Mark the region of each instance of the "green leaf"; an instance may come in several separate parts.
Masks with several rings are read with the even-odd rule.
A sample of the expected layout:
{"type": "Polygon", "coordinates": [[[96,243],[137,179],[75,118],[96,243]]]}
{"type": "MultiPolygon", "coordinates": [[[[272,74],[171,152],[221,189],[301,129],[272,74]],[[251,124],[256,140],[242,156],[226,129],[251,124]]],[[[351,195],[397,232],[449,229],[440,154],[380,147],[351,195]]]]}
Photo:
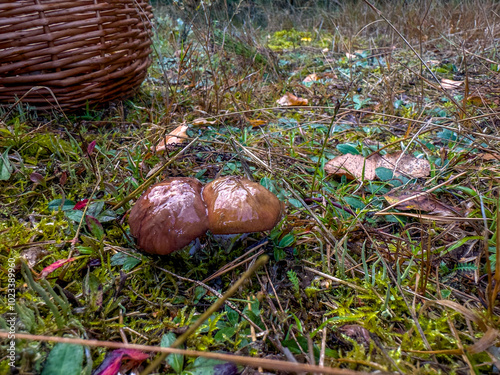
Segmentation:
{"type": "Polygon", "coordinates": [[[344,197],[344,201],[353,208],[356,209],[363,209],[367,206],[362,201],[354,197],[344,197]]]}
{"type": "Polygon", "coordinates": [[[54,346],[49,355],[41,375],[80,375],[82,368],[84,351],[83,350],[83,346],[63,343],[59,343],[54,346]]]}
{"type": "Polygon", "coordinates": [[[297,208],[299,208],[303,207],[302,203],[298,200],[293,198],[289,198],[291,199],[288,199],[288,202],[293,206],[297,208]]]}
{"type": "Polygon", "coordinates": [[[129,256],[124,263],[122,269],[124,271],[129,271],[133,269],[136,265],[140,264],[142,260],[129,256]]]}
{"type": "Polygon", "coordinates": [[[83,216],[83,211],[77,210],[68,210],[70,211],[65,211],[65,215],[68,219],[77,223],[79,223],[81,220],[83,216]]]}
{"type": "Polygon", "coordinates": [[[293,234],[291,233],[289,233],[283,237],[280,241],[278,245],[279,247],[283,248],[288,247],[294,243],[295,242],[295,238],[293,234]]]}
{"type": "Polygon", "coordinates": [[[336,146],[336,149],[343,154],[350,154],[357,155],[361,154],[359,152],[353,145],[349,144],[340,144],[336,146]]]}
{"type": "Polygon", "coordinates": [[[215,334],[214,339],[218,342],[225,342],[226,340],[231,338],[236,332],[236,331],[235,327],[226,327],[221,329],[215,334]]]}
{"type": "Polygon", "coordinates": [[[114,254],[111,258],[111,266],[123,266],[122,270],[127,271],[129,271],[134,268],[137,264],[141,263],[141,259],[138,259],[134,257],[128,255],[124,253],[118,253],[114,254]]]}
{"type": "Polygon", "coordinates": [[[392,179],[393,178],[393,174],[392,170],[389,169],[384,167],[378,167],[380,168],[376,168],[375,172],[378,178],[383,181],[388,181],[392,179]]]}
{"type": "Polygon", "coordinates": [[[234,310],[227,306],[226,307],[227,317],[230,325],[235,326],[238,324],[239,320],[239,314],[234,310]]]}
{"type": "MultiPolygon", "coordinates": [[[[184,361],[184,356],[179,354],[170,354],[167,358],[168,363],[177,374],[179,374],[182,372],[184,361]]],[[[172,332],[163,335],[160,344],[161,347],[169,347],[176,341],[176,335],[172,332]]]]}
{"type": "Polygon", "coordinates": [[[94,237],[100,241],[104,236],[104,230],[101,223],[94,217],[89,215],[88,214],[85,218],[86,220],[87,226],[89,230],[94,237]]]}
{"type": "Polygon", "coordinates": [[[10,148],[7,148],[3,154],[0,154],[0,180],[7,181],[10,177],[13,171],[13,167],[8,159],[8,152],[10,148]]]}
{"type": "Polygon", "coordinates": [[[97,217],[98,221],[102,223],[112,221],[116,219],[117,217],[117,216],[116,212],[110,209],[107,209],[99,214],[97,217]]]}
{"type": "Polygon", "coordinates": [[[51,211],[58,211],[59,209],[63,211],[67,211],[72,210],[75,205],[75,202],[66,198],[63,203],[63,199],[56,199],[51,201],[48,205],[48,209],[51,211]]]}
{"type": "Polygon", "coordinates": [[[199,357],[183,372],[183,375],[234,375],[238,373],[237,367],[233,363],[225,362],[218,360],[199,357]]]}
{"type": "Polygon", "coordinates": [[[91,216],[96,217],[100,214],[104,206],[104,201],[97,201],[99,202],[95,202],[91,203],[87,210],[87,212],[86,214],[91,216]]]}

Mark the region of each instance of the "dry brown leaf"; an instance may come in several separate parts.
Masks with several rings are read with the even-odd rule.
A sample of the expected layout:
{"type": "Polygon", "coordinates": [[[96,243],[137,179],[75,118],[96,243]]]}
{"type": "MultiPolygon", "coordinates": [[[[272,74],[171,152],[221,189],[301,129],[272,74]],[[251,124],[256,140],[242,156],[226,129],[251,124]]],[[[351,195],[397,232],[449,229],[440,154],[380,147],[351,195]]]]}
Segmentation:
{"type": "Polygon", "coordinates": [[[329,174],[340,176],[345,176],[349,179],[362,179],[363,177],[368,180],[374,180],[376,177],[375,171],[376,167],[376,162],[370,158],[369,160],[360,155],[346,154],[331,159],[324,167],[325,171],[329,174]]]}
{"type": "Polygon", "coordinates": [[[394,171],[394,177],[398,177],[402,175],[412,178],[416,178],[427,177],[430,173],[430,163],[425,159],[418,159],[411,155],[404,154],[400,151],[395,153],[383,155],[377,158],[377,164],[376,168],[383,167],[394,171]]]}
{"type": "Polygon", "coordinates": [[[194,120],[190,123],[194,126],[199,126],[212,125],[216,124],[216,120],[209,121],[209,120],[202,118],[198,118],[194,120]]]}
{"type": "Polygon", "coordinates": [[[319,76],[315,73],[312,73],[305,77],[306,78],[302,81],[305,83],[310,82],[314,82],[319,80],[319,76]]]}
{"type": "Polygon", "coordinates": [[[479,158],[480,158],[485,161],[490,161],[495,160],[500,161],[500,154],[492,153],[488,152],[486,153],[481,153],[476,156],[479,158]]]}
{"type": "Polygon", "coordinates": [[[187,132],[188,126],[183,124],[176,128],[166,136],[160,142],[157,146],[153,148],[153,151],[158,152],[162,152],[169,148],[171,148],[177,145],[184,143],[186,139],[181,137],[187,137],[187,132]]]}
{"type": "Polygon", "coordinates": [[[441,84],[443,88],[448,89],[455,89],[457,88],[465,82],[463,81],[456,81],[448,79],[443,78],[442,80],[441,78],[441,84]]]}
{"type": "Polygon", "coordinates": [[[286,93],[284,96],[279,99],[276,103],[281,106],[303,106],[308,105],[308,100],[303,98],[300,98],[290,93],[286,93]]]}
{"type": "Polygon", "coordinates": [[[360,155],[347,154],[336,157],[328,162],[325,166],[326,173],[340,176],[344,175],[350,179],[361,179],[364,172],[364,178],[368,180],[374,180],[376,176],[375,170],[380,167],[384,167],[393,171],[394,177],[399,177],[403,175],[412,178],[427,177],[430,173],[430,165],[428,161],[423,159],[418,159],[410,155],[406,155],[401,152],[391,154],[387,154],[383,156],[376,154],[367,159],[360,155]]]}
{"type": "Polygon", "coordinates": [[[395,208],[402,211],[412,210],[424,212],[434,215],[438,215],[447,217],[454,216],[461,216],[456,210],[440,202],[432,194],[418,195],[422,193],[413,191],[412,192],[394,193],[389,193],[383,196],[391,206],[396,204],[395,208]],[[416,197],[408,200],[407,199],[413,196],[416,197]],[[404,200],[401,204],[397,204],[404,200]]]}

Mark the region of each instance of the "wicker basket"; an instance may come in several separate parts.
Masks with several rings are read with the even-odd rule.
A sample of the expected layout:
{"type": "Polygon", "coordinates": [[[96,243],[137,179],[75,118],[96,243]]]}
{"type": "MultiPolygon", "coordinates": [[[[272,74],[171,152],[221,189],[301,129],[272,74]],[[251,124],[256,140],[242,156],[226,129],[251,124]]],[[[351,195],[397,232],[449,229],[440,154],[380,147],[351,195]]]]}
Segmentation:
{"type": "Polygon", "coordinates": [[[0,5],[0,104],[12,103],[24,96],[22,101],[43,109],[57,108],[52,92],[63,109],[77,109],[89,104],[101,103],[125,97],[142,82],[151,63],[151,26],[152,16],[151,7],[147,0],[1,0],[0,5]],[[35,90],[29,91],[36,86],[44,86],[35,90]]]}

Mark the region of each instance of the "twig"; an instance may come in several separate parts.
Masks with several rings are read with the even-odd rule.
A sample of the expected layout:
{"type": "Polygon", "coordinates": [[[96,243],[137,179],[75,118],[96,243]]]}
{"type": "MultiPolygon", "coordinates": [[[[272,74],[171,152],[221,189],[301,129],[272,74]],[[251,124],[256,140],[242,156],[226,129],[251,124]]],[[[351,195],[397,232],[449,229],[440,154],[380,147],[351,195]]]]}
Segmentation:
{"type": "MultiPolygon", "coordinates": [[[[20,339],[36,341],[54,342],[61,343],[113,349],[129,349],[147,352],[158,352],[166,355],[171,354],[176,354],[197,357],[209,358],[254,367],[261,367],[272,370],[291,372],[314,372],[329,375],[370,375],[366,372],[361,372],[343,369],[330,368],[290,362],[261,358],[247,357],[236,355],[221,353],[203,352],[184,349],[168,348],[144,345],[132,344],[125,344],[118,342],[90,340],[75,338],[52,336],[34,335],[22,333],[15,333],[16,339],[20,339]]],[[[10,333],[0,329],[0,338],[4,339],[9,337],[10,333]]],[[[378,373],[383,375],[390,373],[378,373]]]]}

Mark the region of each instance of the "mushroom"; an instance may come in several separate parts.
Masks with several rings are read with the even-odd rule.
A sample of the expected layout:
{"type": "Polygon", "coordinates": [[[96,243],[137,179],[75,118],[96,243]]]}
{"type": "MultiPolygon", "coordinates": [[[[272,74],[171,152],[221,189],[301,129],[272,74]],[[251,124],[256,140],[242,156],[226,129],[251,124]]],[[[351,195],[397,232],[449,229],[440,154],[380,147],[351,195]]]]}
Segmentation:
{"type": "Polygon", "coordinates": [[[208,223],[206,206],[201,197],[202,184],[196,178],[170,178],[162,182],[151,186],[146,191],[137,201],[131,211],[129,218],[130,232],[136,239],[139,248],[151,254],[165,255],[181,249],[200,236],[206,233],[208,227],[208,223]]]}
{"type": "Polygon", "coordinates": [[[214,234],[232,234],[264,231],[272,229],[279,221],[281,217],[283,208],[282,204],[276,196],[261,185],[244,178],[229,176],[214,180],[205,186],[202,193],[203,199],[207,205],[209,230],[214,234]]]}

